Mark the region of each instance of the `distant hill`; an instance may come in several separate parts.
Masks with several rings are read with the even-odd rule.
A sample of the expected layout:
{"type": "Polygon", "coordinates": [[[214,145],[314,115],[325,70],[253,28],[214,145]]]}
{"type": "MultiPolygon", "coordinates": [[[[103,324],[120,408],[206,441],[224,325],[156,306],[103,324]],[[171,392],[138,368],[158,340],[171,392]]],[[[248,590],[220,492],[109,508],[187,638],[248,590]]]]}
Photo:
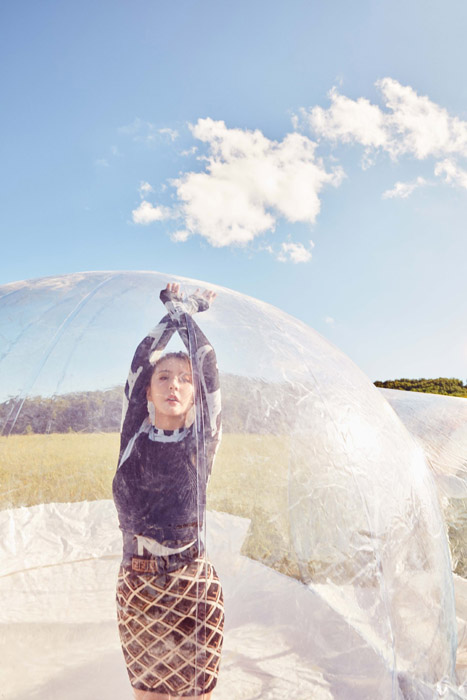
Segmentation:
{"type": "Polygon", "coordinates": [[[123,387],[115,387],[109,390],[101,391],[79,392],[49,397],[36,396],[23,399],[16,397],[0,404],[0,433],[5,435],[14,434],[82,432],[118,432],[120,427],[123,387]]]}
{"type": "MultiPolygon", "coordinates": [[[[110,389],[101,391],[86,391],[47,397],[38,396],[25,398],[13,397],[0,404],[0,435],[18,434],[79,432],[88,433],[102,432],[106,433],[119,432],[120,428],[123,386],[117,386],[110,389]]],[[[226,433],[249,433],[260,434],[288,432],[296,410],[297,388],[291,388],[287,384],[271,382],[229,374],[221,374],[221,382],[223,409],[223,428],[226,433]]],[[[467,397],[467,386],[458,379],[439,378],[435,379],[401,379],[375,382],[375,386],[394,389],[467,397]]]]}
{"type": "Polygon", "coordinates": [[[409,379],[405,378],[393,380],[379,381],[374,382],[375,386],[385,388],[426,393],[439,394],[453,396],[463,397],[467,398],[467,384],[463,384],[462,380],[454,378],[449,378],[442,377],[434,379],[409,379]]]}
{"type": "MultiPolygon", "coordinates": [[[[86,433],[105,432],[120,432],[123,386],[117,386],[108,390],[70,393],[49,397],[36,396],[27,398],[13,397],[0,404],[0,435],[20,434],[82,432],[86,433]]],[[[282,430],[286,433],[290,428],[290,423],[294,413],[296,394],[281,383],[270,383],[257,379],[247,378],[229,374],[221,374],[221,380],[224,432],[233,433],[242,432],[246,433],[263,434],[282,430]]]]}

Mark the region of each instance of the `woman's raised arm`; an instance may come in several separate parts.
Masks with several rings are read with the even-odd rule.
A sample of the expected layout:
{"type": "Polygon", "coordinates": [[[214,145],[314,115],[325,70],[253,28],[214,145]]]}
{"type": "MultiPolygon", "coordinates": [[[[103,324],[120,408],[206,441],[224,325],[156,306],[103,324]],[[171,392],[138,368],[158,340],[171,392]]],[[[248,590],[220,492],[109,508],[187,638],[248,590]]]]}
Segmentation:
{"type": "Polygon", "coordinates": [[[140,429],[143,422],[148,415],[147,406],[146,389],[151,378],[154,362],[153,358],[156,354],[160,355],[176,330],[176,326],[167,313],[161,320],[156,327],[152,329],[136,348],[125,385],[122,412],[120,452],[120,457],[124,452],[130,440],[140,429]]]}
{"type": "Polygon", "coordinates": [[[178,332],[191,359],[195,385],[197,429],[212,440],[217,440],[220,432],[220,392],[215,353],[208,340],[191,317],[194,313],[207,310],[215,297],[215,293],[207,290],[202,292],[198,291],[184,299],[180,296],[180,284],[170,283],[160,292],[160,297],[168,312],[140,343],[136,349],[125,386],[122,415],[120,454],[120,459],[127,447],[130,440],[137,434],[148,415],[146,393],[146,389],[150,381],[154,366],[162,354],[174,333],[178,332]]]}

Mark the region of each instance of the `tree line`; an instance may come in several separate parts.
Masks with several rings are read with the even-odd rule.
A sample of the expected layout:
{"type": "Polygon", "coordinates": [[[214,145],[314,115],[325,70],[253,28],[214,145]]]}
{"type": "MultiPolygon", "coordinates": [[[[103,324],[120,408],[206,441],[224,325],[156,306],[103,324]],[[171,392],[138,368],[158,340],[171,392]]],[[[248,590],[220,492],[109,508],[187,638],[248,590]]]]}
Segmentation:
{"type": "MultiPolygon", "coordinates": [[[[82,432],[116,432],[120,431],[123,386],[117,386],[107,390],[78,392],[48,397],[39,396],[26,398],[14,397],[0,404],[0,435],[18,434],[82,432]]],[[[277,434],[289,432],[294,422],[301,393],[312,391],[311,387],[282,382],[278,383],[228,374],[223,374],[221,380],[224,431],[230,433],[277,434]]],[[[467,386],[458,379],[439,378],[435,379],[402,379],[374,382],[378,387],[467,397],[467,386]]]]}
{"type": "MultiPolygon", "coordinates": [[[[37,396],[24,398],[14,397],[0,404],[0,434],[6,435],[13,434],[84,432],[116,432],[120,431],[123,390],[123,386],[118,386],[102,391],[84,391],[48,397],[37,396]]],[[[289,430],[297,394],[292,392],[282,383],[270,383],[255,379],[223,374],[221,378],[223,417],[223,430],[230,433],[244,432],[257,434],[289,430]]]]}
{"type": "Polygon", "coordinates": [[[428,379],[423,378],[417,379],[411,379],[403,378],[394,380],[378,381],[374,382],[375,386],[385,388],[426,393],[440,394],[445,395],[463,397],[467,397],[467,384],[463,384],[462,380],[455,378],[438,377],[440,378],[428,379]]]}
{"type": "Polygon", "coordinates": [[[121,414],[123,387],[115,387],[105,391],[78,392],[50,397],[35,396],[24,399],[14,397],[0,404],[0,417],[1,433],[5,435],[16,434],[82,432],[115,432],[119,430],[121,414]]]}

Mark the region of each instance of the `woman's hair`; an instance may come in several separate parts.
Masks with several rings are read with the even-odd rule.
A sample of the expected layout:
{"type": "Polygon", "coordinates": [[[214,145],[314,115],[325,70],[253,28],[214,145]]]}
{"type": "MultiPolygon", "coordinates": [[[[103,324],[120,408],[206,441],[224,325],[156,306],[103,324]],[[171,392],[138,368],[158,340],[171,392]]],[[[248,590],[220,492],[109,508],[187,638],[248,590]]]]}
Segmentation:
{"type": "Polygon", "coordinates": [[[158,359],[154,365],[153,370],[153,375],[159,365],[166,360],[174,359],[186,361],[189,365],[191,370],[191,361],[189,356],[186,352],[180,351],[175,352],[169,352],[163,355],[158,359]]]}

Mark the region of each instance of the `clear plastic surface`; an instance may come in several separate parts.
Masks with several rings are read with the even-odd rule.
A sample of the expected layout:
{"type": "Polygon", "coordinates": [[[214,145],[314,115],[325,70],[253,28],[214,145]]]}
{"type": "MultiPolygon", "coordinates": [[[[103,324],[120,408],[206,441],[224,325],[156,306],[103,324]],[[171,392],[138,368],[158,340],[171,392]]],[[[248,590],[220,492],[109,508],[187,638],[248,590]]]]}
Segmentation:
{"type": "Polygon", "coordinates": [[[467,499],[467,402],[464,398],[387,389],[381,389],[383,396],[387,399],[406,426],[423,447],[435,477],[440,492],[445,496],[460,499],[467,499]]]}
{"type": "MultiPolygon", "coordinates": [[[[213,700],[416,699],[466,697],[456,674],[457,627],[450,553],[436,486],[422,444],[414,439],[381,393],[344,354],[305,324],[262,302],[210,284],[149,272],[100,272],[21,282],[0,288],[1,452],[1,537],[2,657],[6,671],[2,689],[4,699],[131,699],[115,621],[115,584],[122,543],[109,487],[117,463],[120,396],[135,346],[164,314],[158,292],[170,281],[179,281],[187,293],[205,285],[219,294],[212,308],[197,319],[215,349],[221,376],[225,430],[208,489],[207,548],[224,587],[226,622],[223,660],[213,700]]],[[[434,470],[464,482],[465,461],[445,468],[443,450],[433,447],[440,465],[434,470]]]]}

